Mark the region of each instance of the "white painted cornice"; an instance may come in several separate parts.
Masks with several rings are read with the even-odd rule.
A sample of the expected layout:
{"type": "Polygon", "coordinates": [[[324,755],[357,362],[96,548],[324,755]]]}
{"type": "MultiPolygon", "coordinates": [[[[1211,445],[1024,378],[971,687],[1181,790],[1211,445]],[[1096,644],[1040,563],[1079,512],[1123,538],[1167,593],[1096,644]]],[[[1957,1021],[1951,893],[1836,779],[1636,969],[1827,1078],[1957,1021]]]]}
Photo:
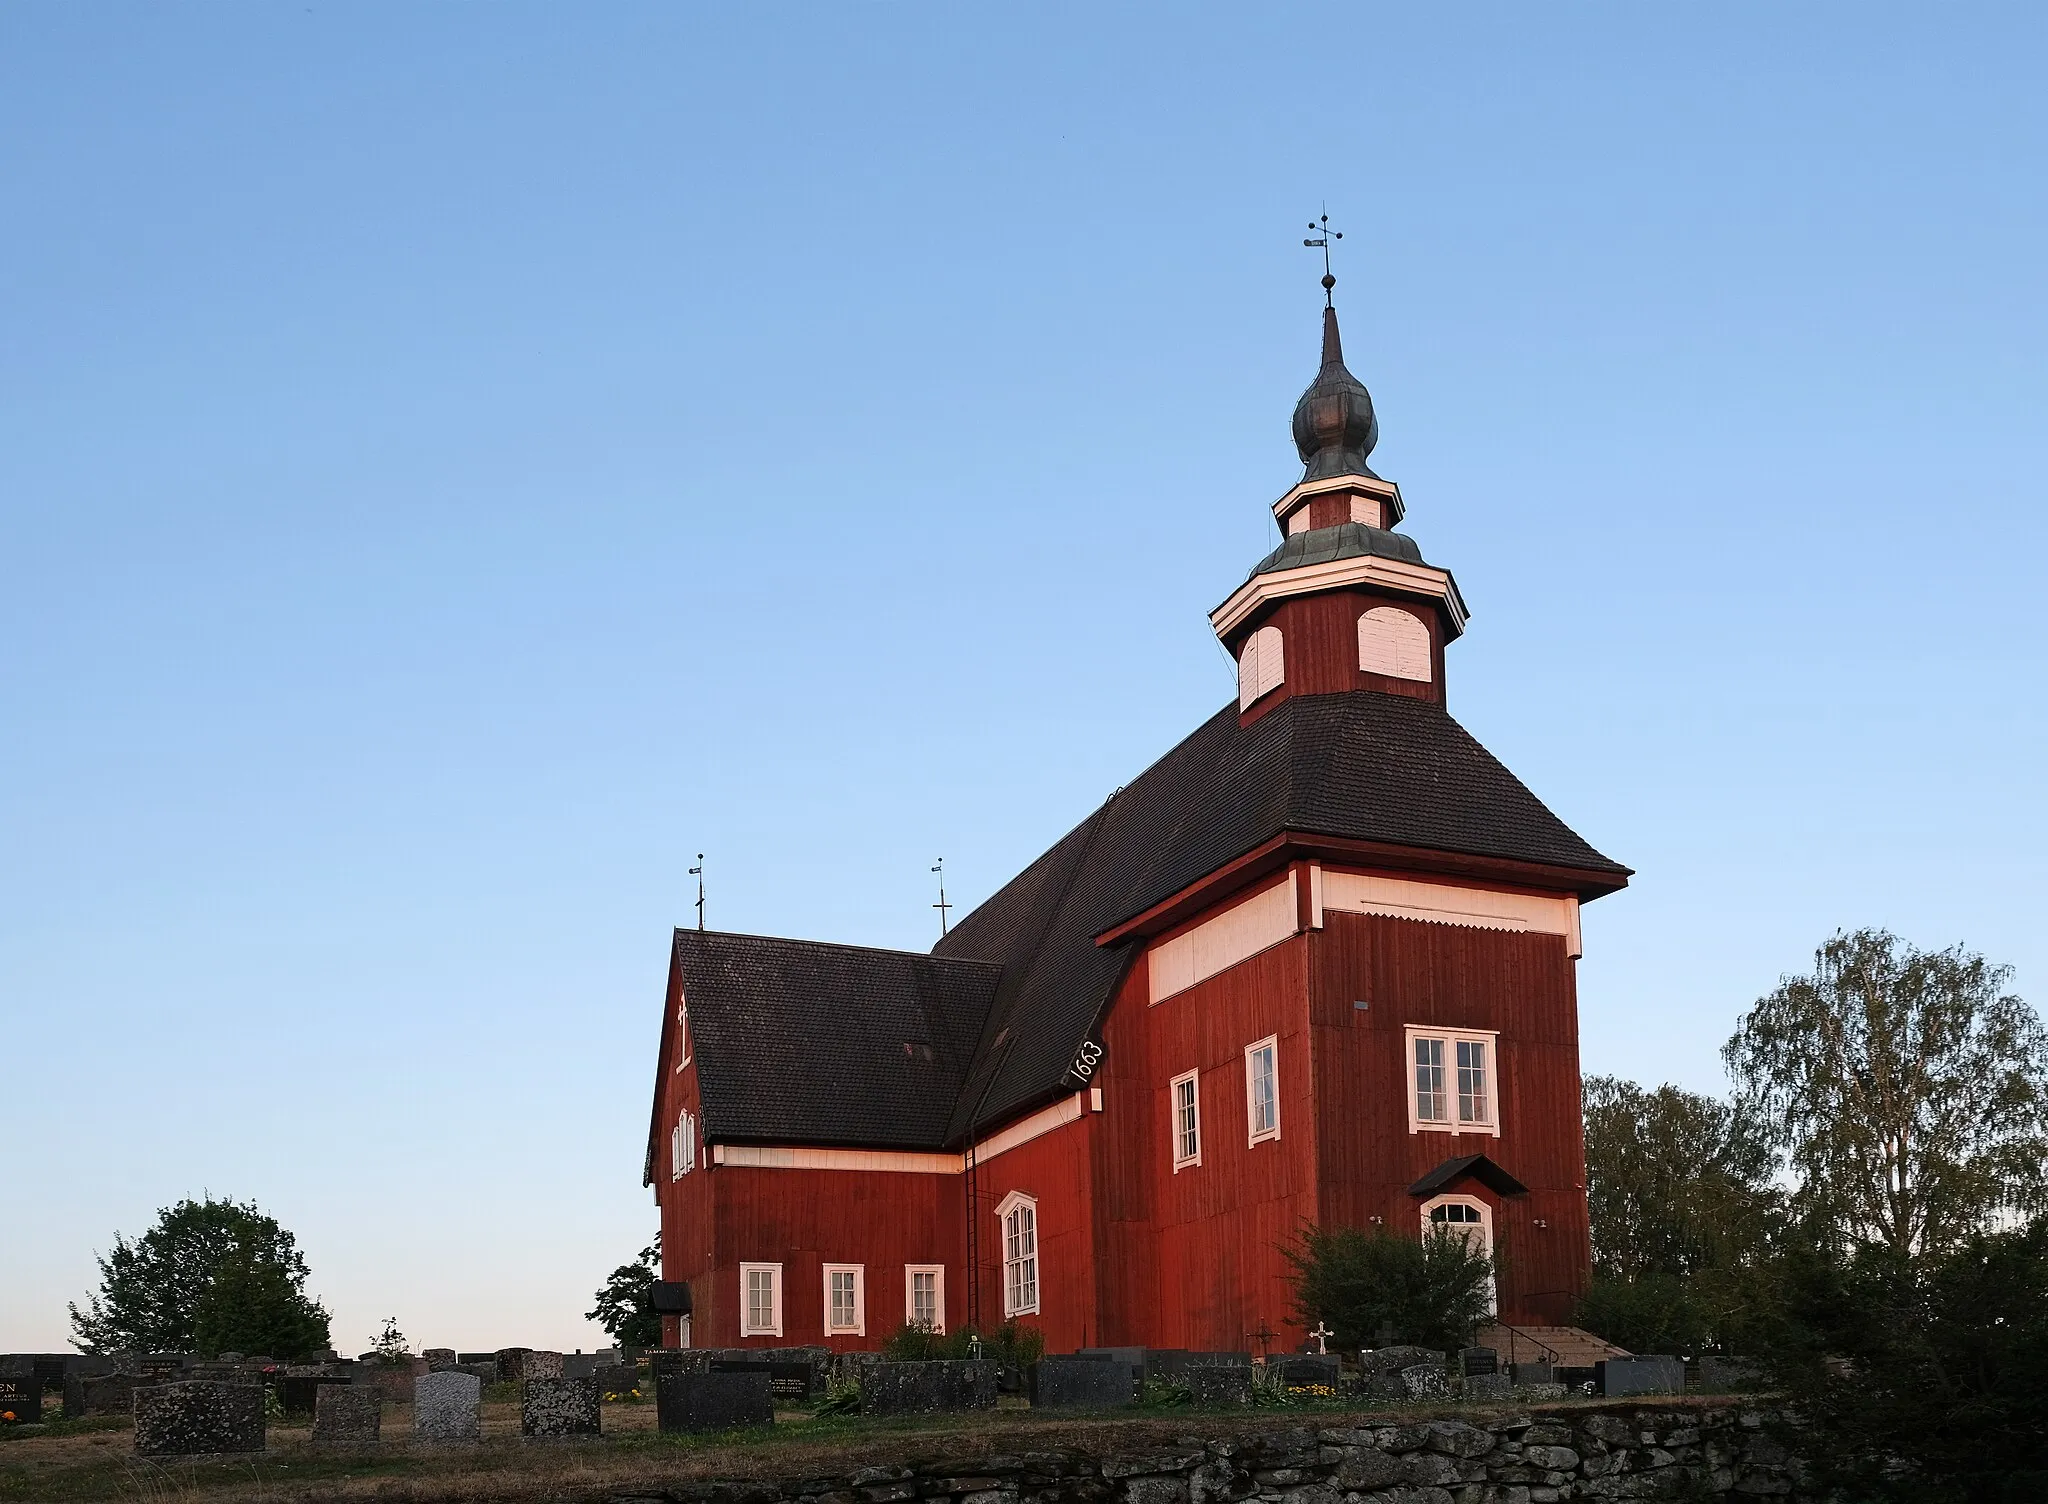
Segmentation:
{"type": "Polygon", "coordinates": [[[1469,615],[1454,580],[1448,571],[1375,555],[1362,555],[1252,576],[1209,616],[1217,636],[1224,637],[1264,605],[1276,600],[1357,585],[1429,600],[1444,606],[1451,639],[1461,635],[1469,615]]]}
{"type": "Polygon", "coordinates": [[[1284,532],[1287,516],[1315,496],[1336,493],[1358,493],[1375,496],[1388,506],[1388,527],[1397,526],[1406,513],[1398,484],[1357,474],[1347,474],[1298,483],[1271,505],[1273,514],[1284,532]]]}

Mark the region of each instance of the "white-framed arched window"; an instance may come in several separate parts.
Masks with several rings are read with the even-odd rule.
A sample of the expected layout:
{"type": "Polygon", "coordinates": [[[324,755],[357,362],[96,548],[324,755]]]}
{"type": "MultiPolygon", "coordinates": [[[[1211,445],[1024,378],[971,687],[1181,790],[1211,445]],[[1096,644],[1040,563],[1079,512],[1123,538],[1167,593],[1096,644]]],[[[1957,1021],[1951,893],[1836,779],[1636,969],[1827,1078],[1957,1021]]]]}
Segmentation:
{"type": "Polygon", "coordinates": [[[1003,1306],[1005,1318],[1039,1312],[1038,1234],[1035,1199],[1022,1192],[1011,1192],[995,1210],[1001,1227],[1004,1269],[1003,1306]]]}
{"type": "MultiPolygon", "coordinates": [[[[1469,1244],[1477,1251],[1491,1257],[1494,1249],[1494,1234],[1491,1208],[1479,1198],[1467,1195],[1453,1194],[1434,1197],[1421,1207],[1422,1232],[1426,1235],[1439,1228],[1463,1231],[1469,1244]]],[[[1489,1310],[1496,1305],[1496,1294],[1490,1274],[1487,1289],[1489,1310]]]]}
{"type": "Polygon", "coordinates": [[[1365,612],[1358,620],[1359,666],[1361,670],[1428,683],[1433,677],[1430,631],[1424,622],[1410,612],[1394,607],[1375,607],[1365,612]]]}
{"type": "Polygon", "coordinates": [[[1270,625],[1253,632],[1241,647],[1238,660],[1240,708],[1246,708],[1284,682],[1284,643],[1281,630],[1270,625]]]}

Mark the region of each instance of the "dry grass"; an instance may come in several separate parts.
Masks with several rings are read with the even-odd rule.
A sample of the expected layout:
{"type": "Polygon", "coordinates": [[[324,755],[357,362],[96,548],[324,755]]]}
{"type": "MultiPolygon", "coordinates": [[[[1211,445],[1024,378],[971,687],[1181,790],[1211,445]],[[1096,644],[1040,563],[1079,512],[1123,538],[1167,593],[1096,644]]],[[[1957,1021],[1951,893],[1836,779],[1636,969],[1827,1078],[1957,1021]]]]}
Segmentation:
{"type": "Polygon", "coordinates": [[[1077,1447],[1099,1452],[1165,1446],[1195,1430],[1210,1439],[1291,1424],[1322,1426],[1474,1412],[1446,1407],[1411,1407],[1396,1416],[1383,1409],[1351,1417],[1329,1412],[1164,1413],[1125,1418],[1048,1415],[1014,1407],[983,1415],[883,1422],[813,1419],[797,1412],[780,1416],[775,1431],[704,1440],[658,1434],[653,1405],[606,1405],[603,1441],[532,1444],[519,1439],[517,1404],[485,1404],[483,1443],[461,1449],[412,1444],[409,1406],[386,1407],[380,1447],[357,1453],[315,1451],[307,1424],[271,1424],[267,1450],[260,1456],[154,1463],[134,1457],[128,1429],[12,1439],[0,1447],[0,1500],[34,1504],[127,1499],[151,1504],[530,1504],[534,1501],[590,1501],[697,1480],[828,1476],[867,1466],[1077,1447]]]}

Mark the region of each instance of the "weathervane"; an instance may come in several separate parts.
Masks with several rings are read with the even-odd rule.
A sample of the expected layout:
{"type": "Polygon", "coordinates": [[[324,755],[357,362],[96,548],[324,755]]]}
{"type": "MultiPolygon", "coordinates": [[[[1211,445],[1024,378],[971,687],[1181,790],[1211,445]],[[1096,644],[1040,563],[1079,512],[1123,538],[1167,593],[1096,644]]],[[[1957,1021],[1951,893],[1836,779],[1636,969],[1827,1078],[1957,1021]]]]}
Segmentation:
{"type": "Polygon", "coordinates": [[[937,862],[930,870],[939,875],[939,900],[932,906],[940,913],[942,939],[947,935],[947,915],[951,905],[947,902],[944,888],[943,857],[940,857],[937,862]]]}
{"type": "Polygon", "coordinates": [[[695,906],[697,913],[697,928],[701,933],[705,927],[705,888],[703,875],[704,871],[704,853],[697,853],[697,864],[688,869],[689,875],[696,876],[698,880],[695,906]]]}
{"type": "Polygon", "coordinates": [[[1333,306],[1332,291],[1336,281],[1331,269],[1331,240],[1343,238],[1342,233],[1329,229],[1329,217],[1326,210],[1319,219],[1309,222],[1308,229],[1320,233],[1303,241],[1305,247],[1322,249],[1325,263],[1325,272],[1321,282],[1326,294],[1326,306],[1333,306]]]}

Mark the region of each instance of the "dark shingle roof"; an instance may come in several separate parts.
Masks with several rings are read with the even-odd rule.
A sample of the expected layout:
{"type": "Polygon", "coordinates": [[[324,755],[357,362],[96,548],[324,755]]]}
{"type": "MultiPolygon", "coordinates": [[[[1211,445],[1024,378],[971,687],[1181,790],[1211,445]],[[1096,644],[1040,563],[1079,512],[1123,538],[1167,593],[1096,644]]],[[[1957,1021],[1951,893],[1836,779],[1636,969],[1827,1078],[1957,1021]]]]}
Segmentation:
{"type": "Polygon", "coordinates": [[[940,1145],[1001,971],[994,963],[832,944],[684,929],[675,933],[676,956],[689,1012],[707,1138],[922,1149],[940,1145]]]}
{"type": "Polygon", "coordinates": [[[930,1150],[959,1144],[970,1132],[1056,1095],[1074,1054],[1118,986],[1136,945],[1098,946],[1096,938],[1284,832],[1537,864],[1585,873],[1587,897],[1622,885],[1629,873],[1581,840],[1438,705],[1400,695],[1355,692],[1289,698],[1243,728],[1235,704],[1224,708],[953,928],[931,955],[683,930],[675,942],[697,1048],[707,1137],[930,1150]]]}
{"type": "Polygon", "coordinates": [[[1252,569],[1253,576],[1366,555],[1390,558],[1417,564],[1425,563],[1418,544],[1404,534],[1355,522],[1347,522],[1293,534],[1252,569]]]}
{"type": "Polygon", "coordinates": [[[1120,979],[1131,947],[1099,947],[1094,939],[1284,831],[1579,869],[1606,878],[1599,890],[1620,886],[1629,873],[1579,838],[1437,704],[1375,691],[1292,697],[1243,728],[1236,705],[1228,706],[1113,798],[1030,868],[959,923],[937,949],[939,954],[1001,961],[1005,977],[949,1134],[960,1139],[985,1088],[984,1121],[1051,1095],[1120,979]]]}

